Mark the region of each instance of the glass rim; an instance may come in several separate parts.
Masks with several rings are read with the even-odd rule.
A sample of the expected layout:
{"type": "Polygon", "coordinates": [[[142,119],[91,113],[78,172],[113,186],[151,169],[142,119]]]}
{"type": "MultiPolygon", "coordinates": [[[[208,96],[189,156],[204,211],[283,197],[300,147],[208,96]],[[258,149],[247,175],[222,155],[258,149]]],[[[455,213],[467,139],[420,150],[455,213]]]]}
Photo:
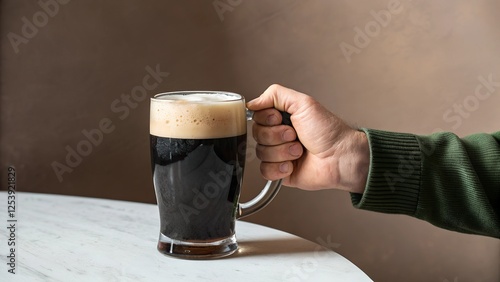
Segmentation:
{"type": "MultiPolygon", "coordinates": [[[[218,103],[231,102],[240,101],[244,101],[244,96],[233,92],[224,91],[206,90],[189,90],[185,91],[172,91],[155,94],[151,99],[151,101],[166,102],[175,101],[179,101],[172,99],[166,99],[162,98],[175,95],[181,95],[204,94],[220,94],[230,96],[235,99],[231,99],[216,101],[218,103]]],[[[190,103],[206,103],[206,101],[187,101],[190,103]]]]}

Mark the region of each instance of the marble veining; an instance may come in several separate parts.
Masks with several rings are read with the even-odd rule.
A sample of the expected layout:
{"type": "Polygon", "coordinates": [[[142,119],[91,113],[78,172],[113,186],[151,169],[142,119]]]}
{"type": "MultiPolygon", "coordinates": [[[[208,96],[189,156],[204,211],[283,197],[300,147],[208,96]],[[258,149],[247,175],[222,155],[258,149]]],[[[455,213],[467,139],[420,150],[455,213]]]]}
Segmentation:
{"type": "MultiPolygon", "coordinates": [[[[240,248],[236,254],[224,259],[200,261],[181,260],[162,255],[156,249],[159,227],[158,209],[156,205],[112,200],[44,194],[26,193],[16,193],[17,205],[16,257],[17,263],[15,276],[7,272],[7,233],[3,227],[0,233],[0,281],[202,281],[372,281],[369,277],[353,264],[339,254],[299,237],[274,229],[241,221],[237,222],[236,232],[240,248]]],[[[6,224],[6,207],[2,204],[0,210],[2,221],[6,224]]],[[[6,202],[7,196],[3,191],[0,195],[0,201],[6,202]]]]}

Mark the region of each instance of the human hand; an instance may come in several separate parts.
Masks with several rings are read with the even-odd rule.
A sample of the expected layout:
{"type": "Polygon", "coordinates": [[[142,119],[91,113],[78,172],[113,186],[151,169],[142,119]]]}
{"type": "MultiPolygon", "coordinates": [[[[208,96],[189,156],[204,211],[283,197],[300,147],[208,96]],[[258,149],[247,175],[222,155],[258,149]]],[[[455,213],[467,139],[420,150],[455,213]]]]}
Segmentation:
{"type": "Polygon", "coordinates": [[[283,178],[284,185],[297,187],[306,190],[316,190],[334,188],[363,194],[368,172],[370,157],[368,142],[365,133],[351,127],[324,107],[310,96],[279,85],[272,85],[259,97],[247,103],[247,107],[254,112],[253,136],[257,142],[256,153],[261,162],[260,168],[263,177],[269,180],[275,180],[283,178]],[[281,124],[282,118],[279,111],[289,112],[293,127],[281,124]]]}

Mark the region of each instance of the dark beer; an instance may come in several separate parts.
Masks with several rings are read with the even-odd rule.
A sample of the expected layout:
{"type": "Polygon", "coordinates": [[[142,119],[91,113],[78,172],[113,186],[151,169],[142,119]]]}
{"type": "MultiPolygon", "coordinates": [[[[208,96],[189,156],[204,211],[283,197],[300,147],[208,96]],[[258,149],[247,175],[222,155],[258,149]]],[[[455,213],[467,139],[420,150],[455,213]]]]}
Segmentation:
{"type": "Polygon", "coordinates": [[[245,161],[245,154],[246,134],[238,136],[206,139],[192,139],[168,138],[151,135],[151,155],[153,174],[153,180],[159,209],[161,216],[161,233],[172,239],[186,241],[214,241],[233,236],[237,203],[240,192],[242,177],[245,161]]]}
{"type": "Polygon", "coordinates": [[[153,178],[157,201],[160,213],[161,229],[158,247],[161,252],[189,256],[197,255],[204,256],[229,254],[236,250],[237,244],[234,236],[235,230],[235,222],[245,162],[246,148],[246,112],[244,99],[240,95],[219,93],[190,93],[189,95],[177,94],[173,95],[155,96],[151,103],[150,135],[153,178]]]}

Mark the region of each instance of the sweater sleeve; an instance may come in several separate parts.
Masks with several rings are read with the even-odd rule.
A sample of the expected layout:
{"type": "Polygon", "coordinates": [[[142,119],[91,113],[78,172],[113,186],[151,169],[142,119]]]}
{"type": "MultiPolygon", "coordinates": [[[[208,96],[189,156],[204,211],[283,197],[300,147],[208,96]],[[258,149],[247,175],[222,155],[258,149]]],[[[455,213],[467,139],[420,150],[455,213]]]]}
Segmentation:
{"type": "Polygon", "coordinates": [[[451,133],[437,133],[427,136],[367,129],[362,129],[367,135],[371,154],[369,174],[364,194],[351,193],[351,199],[354,206],[361,209],[387,213],[406,214],[426,221],[441,228],[465,233],[476,234],[500,238],[500,132],[489,134],[476,134],[461,138],[451,133]]]}

